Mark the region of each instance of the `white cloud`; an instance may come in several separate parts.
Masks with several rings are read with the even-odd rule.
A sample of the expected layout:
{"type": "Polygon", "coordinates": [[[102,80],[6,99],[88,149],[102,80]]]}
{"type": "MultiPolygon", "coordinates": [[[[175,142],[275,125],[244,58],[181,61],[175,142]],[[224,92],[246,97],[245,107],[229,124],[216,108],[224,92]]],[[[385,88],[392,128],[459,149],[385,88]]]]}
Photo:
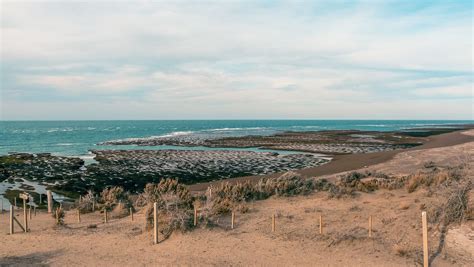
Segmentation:
{"type": "MultiPolygon", "coordinates": [[[[40,91],[52,98],[57,108],[62,107],[61,98],[80,97],[75,105],[90,106],[97,105],[81,96],[90,95],[104,102],[111,100],[115,108],[135,114],[153,113],[160,118],[169,114],[180,114],[197,118],[210,115],[245,117],[250,113],[257,117],[345,117],[344,112],[359,113],[353,116],[368,117],[373,116],[373,107],[388,117],[404,116],[405,105],[393,102],[382,105],[374,104],[383,99],[413,101],[414,96],[427,98],[428,103],[417,105],[413,109],[434,108],[436,102],[443,103],[443,98],[472,98],[468,90],[472,82],[472,30],[471,19],[463,10],[446,14],[443,5],[406,13],[386,14],[397,4],[369,1],[346,6],[323,1],[313,4],[307,2],[279,3],[264,7],[250,2],[203,3],[199,2],[158,2],[148,1],[111,3],[106,1],[97,3],[87,2],[61,3],[28,3],[8,2],[2,3],[2,64],[6,67],[3,74],[2,102],[5,106],[27,99],[31,106],[42,106],[42,100],[35,95],[40,91]],[[148,108],[160,103],[159,115],[148,108]],[[145,105],[127,104],[138,99],[145,105]]],[[[453,109],[463,113],[452,116],[470,118],[468,101],[461,99],[466,106],[453,109]]],[[[4,116],[19,117],[14,109],[4,116]]],[[[108,116],[118,118],[116,113],[110,112],[108,116]]],[[[427,116],[432,117],[435,113],[427,112],[427,116]]]]}

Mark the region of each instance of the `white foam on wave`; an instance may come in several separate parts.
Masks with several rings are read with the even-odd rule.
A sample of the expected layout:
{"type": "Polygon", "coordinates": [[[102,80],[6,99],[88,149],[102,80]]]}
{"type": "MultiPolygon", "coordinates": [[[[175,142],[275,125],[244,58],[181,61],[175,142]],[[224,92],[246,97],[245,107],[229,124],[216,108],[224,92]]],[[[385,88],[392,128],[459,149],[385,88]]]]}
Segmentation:
{"type": "Polygon", "coordinates": [[[157,136],[153,136],[149,137],[149,139],[160,138],[172,137],[186,135],[190,135],[195,132],[191,131],[175,131],[177,132],[172,132],[168,134],[157,136]]]}
{"type": "Polygon", "coordinates": [[[389,125],[383,124],[365,124],[363,125],[355,125],[358,126],[373,127],[389,127],[389,125]]]}
{"type": "Polygon", "coordinates": [[[228,131],[241,131],[254,130],[258,130],[267,129],[267,127],[245,127],[241,128],[238,127],[234,128],[218,128],[206,130],[202,130],[204,131],[211,132],[228,131]]]}
{"type": "Polygon", "coordinates": [[[296,128],[311,129],[315,128],[317,129],[322,128],[326,128],[328,127],[317,126],[313,125],[315,126],[293,126],[290,128],[296,128]]]}
{"type": "Polygon", "coordinates": [[[128,138],[115,140],[107,141],[105,142],[121,142],[140,141],[144,141],[157,139],[174,137],[179,136],[190,135],[195,132],[191,131],[175,131],[177,132],[172,132],[167,134],[156,136],[145,137],[133,138],[128,138]]]}
{"type": "Polygon", "coordinates": [[[76,143],[59,143],[55,145],[59,146],[72,146],[78,144],[76,143]]]}
{"type": "Polygon", "coordinates": [[[47,130],[48,133],[51,133],[60,131],[65,132],[69,132],[74,131],[74,129],[69,127],[65,128],[52,128],[47,130]]]}

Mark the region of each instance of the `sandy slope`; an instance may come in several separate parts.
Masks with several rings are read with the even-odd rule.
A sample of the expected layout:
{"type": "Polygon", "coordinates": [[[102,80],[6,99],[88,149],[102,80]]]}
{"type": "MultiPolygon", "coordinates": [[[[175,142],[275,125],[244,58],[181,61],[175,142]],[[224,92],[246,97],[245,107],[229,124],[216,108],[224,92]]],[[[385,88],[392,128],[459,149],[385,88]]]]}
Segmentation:
{"type": "MultiPolygon", "coordinates": [[[[421,204],[437,201],[437,193],[429,194],[423,189],[410,194],[403,190],[382,190],[369,194],[364,193],[353,199],[327,199],[326,193],[316,193],[311,195],[288,198],[277,198],[251,203],[249,213],[237,215],[237,228],[231,231],[228,217],[223,217],[219,226],[212,229],[202,228],[186,234],[176,234],[154,246],[150,233],[144,231],[143,214],[137,214],[133,223],[129,218],[113,219],[107,224],[101,223],[102,217],[99,213],[83,215],[81,223],[77,223],[74,212],[68,212],[66,219],[67,228],[52,228],[53,220],[51,216],[43,213],[33,217],[30,234],[19,233],[9,237],[6,213],[0,215],[0,264],[35,265],[45,264],[59,266],[83,265],[96,266],[183,265],[232,265],[241,266],[254,265],[267,266],[271,265],[284,266],[304,265],[310,266],[412,266],[421,260],[421,204]],[[368,215],[374,216],[374,238],[367,238],[368,215]],[[277,233],[271,233],[271,216],[273,212],[277,213],[277,233]],[[318,218],[321,213],[324,220],[324,235],[318,234],[318,218]],[[98,224],[97,229],[87,229],[88,224],[98,224]],[[409,256],[397,255],[397,251],[411,255],[409,256]]],[[[474,142],[454,146],[410,151],[398,154],[390,161],[369,168],[395,174],[405,174],[421,168],[424,162],[431,160],[439,164],[455,165],[462,161],[472,162],[474,155],[474,142]]],[[[474,259],[472,252],[474,241],[473,232],[474,226],[472,222],[461,227],[457,226],[450,229],[443,252],[434,259],[433,266],[468,266],[474,259]]],[[[430,225],[430,249],[434,252],[439,240],[435,225],[430,225]]]]}

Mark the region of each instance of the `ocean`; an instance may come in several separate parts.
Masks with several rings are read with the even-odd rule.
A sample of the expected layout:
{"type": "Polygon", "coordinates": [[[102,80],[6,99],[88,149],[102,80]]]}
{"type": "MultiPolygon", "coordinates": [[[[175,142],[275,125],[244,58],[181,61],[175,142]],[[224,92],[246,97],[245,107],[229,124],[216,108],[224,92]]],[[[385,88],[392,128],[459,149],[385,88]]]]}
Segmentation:
{"type": "MultiPolygon", "coordinates": [[[[0,155],[16,152],[41,153],[46,152],[56,155],[70,156],[91,157],[89,150],[94,149],[156,149],[173,148],[168,146],[148,148],[128,146],[101,146],[96,144],[107,141],[134,138],[155,138],[175,136],[190,136],[204,138],[251,135],[268,135],[285,131],[310,131],[344,129],[387,131],[418,127],[429,127],[433,125],[440,127],[450,127],[448,125],[472,123],[474,121],[439,121],[419,120],[415,121],[407,120],[149,120],[145,121],[140,120],[136,121],[0,121],[0,155]]],[[[210,149],[201,147],[193,149],[210,149]]]]}

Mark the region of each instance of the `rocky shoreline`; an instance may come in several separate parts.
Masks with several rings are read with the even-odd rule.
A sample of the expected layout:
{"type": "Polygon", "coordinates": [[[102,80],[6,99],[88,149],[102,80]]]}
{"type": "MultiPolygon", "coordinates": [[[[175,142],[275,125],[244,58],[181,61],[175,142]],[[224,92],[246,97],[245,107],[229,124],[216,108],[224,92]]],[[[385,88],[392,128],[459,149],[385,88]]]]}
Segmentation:
{"type": "Polygon", "coordinates": [[[169,145],[178,146],[202,146],[209,147],[242,148],[256,147],[277,150],[285,150],[329,154],[342,154],[369,153],[407,148],[419,145],[423,143],[423,137],[414,136],[414,132],[383,132],[367,131],[345,130],[339,130],[337,131],[297,132],[288,132],[267,136],[253,136],[231,137],[202,139],[185,136],[162,137],[156,138],[141,138],[110,141],[101,143],[100,145],[122,145],[155,146],[169,145]]]}
{"type": "Polygon", "coordinates": [[[84,161],[78,158],[54,156],[49,154],[36,154],[19,153],[0,157],[0,182],[6,180],[12,184],[21,179],[47,184],[50,188],[59,192],[66,192],[83,193],[90,189],[100,191],[107,186],[120,185],[127,190],[134,192],[142,190],[147,183],[156,182],[164,178],[179,178],[180,182],[188,184],[249,175],[260,175],[317,166],[329,162],[328,158],[310,154],[293,154],[283,155],[277,153],[227,150],[211,151],[177,150],[94,150],[96,163],[85,166],[84,161]]]}

